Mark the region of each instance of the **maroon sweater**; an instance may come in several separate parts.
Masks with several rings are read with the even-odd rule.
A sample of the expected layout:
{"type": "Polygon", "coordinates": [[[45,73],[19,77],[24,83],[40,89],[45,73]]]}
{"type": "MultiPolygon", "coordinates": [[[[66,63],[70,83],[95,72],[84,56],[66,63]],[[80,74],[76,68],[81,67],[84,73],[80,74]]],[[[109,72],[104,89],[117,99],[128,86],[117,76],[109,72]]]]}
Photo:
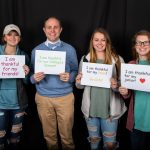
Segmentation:
{"type": "MultiPolygon", "coordinates": [[[[129,95],[127,96],[123,96],[126,100],[126,98],[130,98],[130,100],[128,112],[127,121],[126,128],[130,130],[131,132],[133,130],[134,126],[134,91],[133,90],[129,90],[129,95]]],[[[128,63],[130,64],[137,64],[137,61],[135,60],[133,60],[128,63]]]]}

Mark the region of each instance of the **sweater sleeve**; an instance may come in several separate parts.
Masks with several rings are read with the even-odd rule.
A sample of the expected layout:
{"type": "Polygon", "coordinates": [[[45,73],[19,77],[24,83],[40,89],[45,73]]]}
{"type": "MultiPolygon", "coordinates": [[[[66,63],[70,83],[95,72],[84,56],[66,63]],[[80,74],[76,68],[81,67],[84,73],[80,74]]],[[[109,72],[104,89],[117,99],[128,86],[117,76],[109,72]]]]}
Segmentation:
{"type": "Polygon", "coordinates": [[[75,81],[75,78],[77,74],[78,70],[78,64],[77,55],[75,49],[73,49],[73,50],[70,54],[69,58],[70,62],[69,61],[70,65],[69,63],[70,67],[70,78],[69,82],[72,83],[75,81]]]}
{"type": "MultiPolygon", "coordinates": [[[[79,66],[78,74],[82,72],[82,67],[84,56],[83,56],[80,61],[79,66]]],[[[85,86],[77,83],[75,83],[76,87],[79,89],[83,89],[84,87],[85,86]]]]}

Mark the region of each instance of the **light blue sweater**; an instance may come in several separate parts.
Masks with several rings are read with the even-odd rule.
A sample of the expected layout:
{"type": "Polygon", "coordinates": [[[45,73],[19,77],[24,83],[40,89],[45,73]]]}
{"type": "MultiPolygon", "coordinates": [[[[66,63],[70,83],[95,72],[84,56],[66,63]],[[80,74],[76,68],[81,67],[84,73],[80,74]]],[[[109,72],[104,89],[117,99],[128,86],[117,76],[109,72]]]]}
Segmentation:
{"type": "Polygon", "coordinates": [[[65,51],[66,53],[66,57],[65,72],[71,73],[70,74],[70,78],[69,82],[64,82],[60,80],[59,75],[45,75],[45,78],[38,83],[37,84],[33,78],[34,71],[35,53],[36,50],[44,50],[51,51],[45,44],[45,42],[44,42],[37,46],[32,50],[31,59],[31,70],[32,74],[30,78],[31,82],[31,83],[36,85],[36,89],[39,94],[43,96],[52,97],[58,97],[66,95],[72,92],[73,90],[73,85],[75,78],[76,75],[78,71],[78,62],[76,52],[74,48],[70,45],[62,41],[61,42],[60,46],[58,46],[52,50],[55,51],[65,51]]]}

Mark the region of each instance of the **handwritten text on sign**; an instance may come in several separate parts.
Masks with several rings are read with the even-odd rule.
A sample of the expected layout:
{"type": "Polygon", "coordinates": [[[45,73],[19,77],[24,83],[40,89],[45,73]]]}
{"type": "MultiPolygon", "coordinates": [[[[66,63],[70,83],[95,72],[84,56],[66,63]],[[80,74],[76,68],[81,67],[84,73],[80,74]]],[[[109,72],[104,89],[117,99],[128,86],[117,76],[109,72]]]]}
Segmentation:
{"type": "Polygon", "coordinates": [[[110,79],[112,76],[112,65],[101,64],[95,63],[91,63],[83,62],[82,71],[83,77],[82,75],[81,84],[84,85],[92,86],[101,87],[110,88],[110,79]]]}
{"type": "Polygon", "coordinates": [[[25,78],[25,74],[23,68],[24,63],[25,65],[25,56],[9,55],[0,55],[0,78],[25,78]]]}
{"type": "Polygon", "coordinates": [[[150,91],[150,66],[145,65],[129,64],[121,64],[121,85],[129,89],[144,91],[150,91]]]}
{"type": "Polygon", "coordinates": [[[40,72],[44,72],[46,74],[57,74],[65,72],[65,66],[66,56],[66,52],[58,51],[52,51],[40,50],[36,50],[35,59],[35,73],[40,72]]]}

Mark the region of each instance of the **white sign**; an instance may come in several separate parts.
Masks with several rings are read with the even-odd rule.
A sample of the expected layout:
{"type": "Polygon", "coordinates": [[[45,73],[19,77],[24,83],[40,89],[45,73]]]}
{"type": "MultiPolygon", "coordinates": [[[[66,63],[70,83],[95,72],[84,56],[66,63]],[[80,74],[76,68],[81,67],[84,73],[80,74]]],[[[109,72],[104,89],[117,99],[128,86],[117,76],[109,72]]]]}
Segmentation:
{"type": "Polygon", "coordinates": [[[57,74],[65,72],[65,68],[66,56],[66,52],[56,51],[52,51],[40,50],[36,50],[35,57],[35,73],[40,72],[44,72],[46,74],[57,74]]]}
{"type": "Polygon", "coordinates": [[[121,64],[121,84],[122,86],[127,88],[130,89],[144,91],[149,91],[150,93],[150,66],[146,65],[130,64],[121,64]]]}
{"type": "Polygon", "coordinates": [[[112,76],[112,65],[101,64],[95,63],[91,63],[83,62],[82,70],[82,74],[81,83],[83,85],[93,86],[100,87],[110,88],[110,79],[112,76]]]}
{"type": "Polygon", "coordinates": [[[11,55],[0,55],[0,78],[25,78],[25,75],[23,67],[25,63],[25,56],[11,55]]]}

